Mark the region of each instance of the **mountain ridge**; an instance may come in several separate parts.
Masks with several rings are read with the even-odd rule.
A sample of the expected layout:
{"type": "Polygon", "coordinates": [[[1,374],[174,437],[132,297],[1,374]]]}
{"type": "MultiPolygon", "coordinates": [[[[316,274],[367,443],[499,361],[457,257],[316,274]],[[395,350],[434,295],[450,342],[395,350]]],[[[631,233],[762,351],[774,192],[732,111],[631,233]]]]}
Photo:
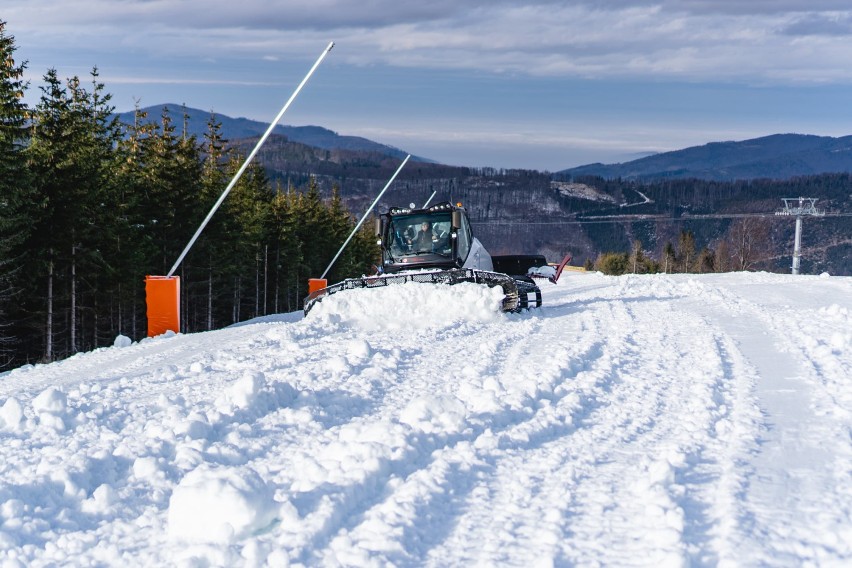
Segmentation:
{"type": "MultiPolygon", "coordinates": [[[[801,176],[852,172],[852,135],[837,137],[790,133],[784,133],[737,141],[717,141],[667,152],[656,153],[625,162],[604,164],[598,162],[560,170],[553,174],[554,179],[589,177],[632,180],[679,179],[695,178],[704,180],[731,181],[742,179],[767,179],[786,180],[801,176]]],[[[325,150],[343,150],[356,153],[363,152],[402,160],[408,153],[398,148],[358,136],[344,135],[318,125],[293,126],[278,124],[272,133],[284,136],[287,140],[325,150]]],[[[147,106],[140,111],[146,112],[149,120],[156,120],[167,108],[173,117],[186,113],[188,133],[202,139],[211,116],[221,123],[222,136],[232,142],[261,136],[269,128],[267,123],[243,117],[236,118],[223,114],[170,103],[147,106]]],[[[133,123],[134,110],[114,114],[124,123],[133,123]]],[[[412,161],[437,165],[436,160],[412,155],[412,161]]]]}
{"type": "Polygon", "coordinates": [[[771,135],[739,141],[710,142],[706,144],[652,155],[628,162],[612,164],[594,163],[558,171],[556,175],[564,177],[596,176],[611,179],[619,178],[641,180],[675,178],[681,179],[692,178],[723,181],[763,178],[784,180],[799,176],[826,173],[852,172],[852,136],[836,137],[788,133],[771,135]]]}
{"type": "MultiPolygon", "coordinates": [[[[261,136],[268,128],[269,124],[243,117],[234,118],[223,114],[170,103],[165,103],[142,108],[141,111],[146,112],[149,120],[155,120],[167,109],[173,117],[186,114],[188,118],[187,125],[188,133],[201,139],[207,129],[207,123],[211,116],[220,122],[223,136],[230,141],[261,136]]],[[[403,160],[408,153],[398,148],[357,136],[343,135],[324,127],[315,125],[297,126],[279,124],[273,130],[274,134],[282,135],[292,141],[327,150],[337,149],[355,151],[374,152],[403,160]]],[[[114,114],[124,123],[132,123],[136,112],[132,110],[114,114]]],[[[434,163],[429,158],[413,156],[411,160],[428,163],[434,163]]]]}

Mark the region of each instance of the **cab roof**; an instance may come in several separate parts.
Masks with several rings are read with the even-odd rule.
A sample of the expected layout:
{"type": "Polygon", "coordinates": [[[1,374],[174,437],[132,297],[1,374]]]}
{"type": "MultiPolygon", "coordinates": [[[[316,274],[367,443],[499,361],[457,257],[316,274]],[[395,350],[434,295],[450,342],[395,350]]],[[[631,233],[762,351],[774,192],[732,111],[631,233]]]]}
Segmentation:
{"type": "Polygon", "coordinates": [[[464,210],[460,203],[454,205],[447,201],[438,203],[427,208],[417,208],[391,207],[387,214],[391,216],[417,214],[425,214],[439,212],[444,212],[458,210],[464,210]]]}

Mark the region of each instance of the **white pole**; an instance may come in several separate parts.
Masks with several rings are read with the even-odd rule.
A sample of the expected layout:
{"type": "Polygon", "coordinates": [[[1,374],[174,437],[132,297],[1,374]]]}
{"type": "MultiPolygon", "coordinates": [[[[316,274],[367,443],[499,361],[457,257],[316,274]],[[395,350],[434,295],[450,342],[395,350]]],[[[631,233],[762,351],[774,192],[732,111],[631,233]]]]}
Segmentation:
{"type": "Polygon", "coordinates": [[[425,209],[429,204],[436,194],[438,190],[434,190],[426,202],[423,206],[422,209],[425,209]]]}
{"type": "Polygon", "coordinates": [[[366,218],[378,202],[381,197],[390,186],[410,158],[410,154],[405,158],[396,171],[370,206],[344,243],[321,276],[320,279],[324,279],[327,274],[342,252],[363,223],[366,218]]]}
{"type": "Polygon", "coordinates": [[[319,65],[334,46],[333,40],[325,49],[315,63],[308,73],[301,82],[265,132],[210,211],[166,276],[172,276],[201,233],[246,169],[259,150],[262,145],[277,125],[290,105],[319,65]]]}
{"type": "Polygon", "coordinates": [[[794,248],[792,270],[792,274],[797,276],[800,272],[801,241],[802,227],[802,217],[797,215],[795,227],[794,248]]]}

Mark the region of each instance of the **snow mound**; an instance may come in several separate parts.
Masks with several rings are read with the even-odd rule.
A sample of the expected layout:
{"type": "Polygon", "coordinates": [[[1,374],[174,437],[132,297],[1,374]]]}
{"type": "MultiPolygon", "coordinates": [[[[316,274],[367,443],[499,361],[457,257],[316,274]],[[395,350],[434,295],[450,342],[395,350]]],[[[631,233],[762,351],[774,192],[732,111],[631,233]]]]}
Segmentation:
{"type": "Polygon", "coordinates": [[[249,468],[214,467],[204,464],[186,475],[172,493],[168,511],[168,530],[170,538],[199,543],[225,543],[244,538],[267,526],[276,518],[278,507],[273,497],[274,490],[264,482],[256,472],[249,468]]]}
{"type": "Polygon", "coordinates": [[[501,316],[500,308],[504,293],[500,287],[489,288],[475,283],[462,283],[455,285],[416,283],[406,283],[377,288],[346,290],[328,296],[315,305],[307,318],[321,323],[342,324],[367,330],[423,329],[436,326],[443,326],[457,320],[484,322],[494,321],[501,316]]]}
{"type": "Polygon", "coordinates": [[[451,395],[431,396],[426,395],[411,402],[401,412],[399,420],[415,429],[420,430],[427,434],[450,434],[458,432],[464,427],[466,418],[466,409],[463,403],[457,398],[451,395]]]}
{"type": "Polygon", "coordinates": [[[0,428],[16,429],[23,420],[24,416],[23,408],[17,399],[10,396],[0,408],[0,428]]]}
{"type": "Polygon", "coordinates": [[[217,407],[221,412],[230,413],[235,409],[244,410],[250,408],[256,403],[263,388],[267,386],[267,382],[263,373],[255,371],[246,371],[216,402],[217,407]]]}
{"type": "Polygon", "coordinates": [[[61,391],[54,387],[49,387],[33,399],[32,404],[34,410],[39,414],[43,413],[60,414],[64,413],[67,407],[67,396],[61,391]]]}
{"type": "Polygon", "coordinates": [[[55,387],[49,387],[32,400],[32,405],[33,409],[38,416],[41,424],[60,432],[66,430],[66,424],[64,419],[67,409],[67,395],[55,387]]]}

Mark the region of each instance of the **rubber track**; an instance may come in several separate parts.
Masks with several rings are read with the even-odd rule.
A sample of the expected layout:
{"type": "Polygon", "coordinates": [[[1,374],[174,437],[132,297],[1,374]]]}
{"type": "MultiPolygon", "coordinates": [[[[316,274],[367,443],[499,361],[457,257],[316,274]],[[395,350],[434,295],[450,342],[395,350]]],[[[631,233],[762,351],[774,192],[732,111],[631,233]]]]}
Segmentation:
{"type": "Polygon", "coordinates": [[[345,290],[364,288],[373,288],[409,282],[430,283],[453,285],[465,282],[484,284],[490,287],[501,285],[505,295],[500,309],[505,312],[516,312],[531,307],[541,306],[541,291],[535,283],[516,279],[506,274],[472,269],[453,269],[451,270],[427,271],[348,279],[317,291],[308,296],[304,303],[304,313],[307,315],[313,306],[327,296],[345,290]],[[534,306],[530,306],[529,294],[535,294],[534,306]]]}

